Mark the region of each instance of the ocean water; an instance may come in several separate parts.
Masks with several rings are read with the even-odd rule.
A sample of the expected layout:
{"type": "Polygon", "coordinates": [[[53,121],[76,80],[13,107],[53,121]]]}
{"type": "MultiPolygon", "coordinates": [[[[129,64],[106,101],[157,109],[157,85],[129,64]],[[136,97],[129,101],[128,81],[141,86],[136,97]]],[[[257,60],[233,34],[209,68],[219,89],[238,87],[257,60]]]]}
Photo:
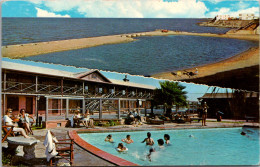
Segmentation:
{"type": "Polygon", "coordinates": [[[228,58],[248,49],[253,46],[257,46],[259,44],[255,42],[233,39],[221,38],[177,35],[172,35],[169,36],[139,37],[137,41],[126,43],[106,45],[88,48],[46,54],[30,57],[23,58],[24,60],[28,60],[44,62],[57,64],[70,65],[92,69],[96,69],[128,73],[136,75],[150,75],[156,73],[181,69],[219,61],[228,58]]]}
{"type": "Polygon", "coordinates": [[[154,148],[157,151],[152,153],[151,160],[150,162],[147,157],[150,146],[145,146],[145,144],[140,142],[146,138],[146,131],[126,132],[98,133],[89,133],[79,134],[80,137],[89,143],[109,153],[124,159],[143,166],[177,165],[259,165],[260,160],[259,145],[259,129],[241,128],[218,128],[214,129],[196,129],[172,130],[150,131],[155,142],[154,148]],[[132,139],[135,141],[131,144],[124,144],[128,149],[128,151],[124,153],[117,152],[115,148],[127,134],[130,134],[132,139]],[[158,139],[163,139],[164,134],[170,134],[170,141],[171,145],[163,148],[159,148],[157,142],[158,139]],[[115,143],[110,143],[103,141],[108,134],[112,134],[112,137],[115,143]],[[239,135],[243,131],[247,132],[247,136],[239,135]]]}
{"type": "Polygon", "coordinates": [[[195,24],[206,20],[200,19],[146,19],[133,18],[129,19],[125,18],[109,18],[111,19],[103,18],[2,18],[2,45],[8,45],[28,43],[59,40],[80,38],[119,34],[139,32],[149,31],[153,31],[156,29],[164,29],[184,31],[191,32],[195,32],[224,33],[228,31],[228,28],[202,27],[195,24]]]}

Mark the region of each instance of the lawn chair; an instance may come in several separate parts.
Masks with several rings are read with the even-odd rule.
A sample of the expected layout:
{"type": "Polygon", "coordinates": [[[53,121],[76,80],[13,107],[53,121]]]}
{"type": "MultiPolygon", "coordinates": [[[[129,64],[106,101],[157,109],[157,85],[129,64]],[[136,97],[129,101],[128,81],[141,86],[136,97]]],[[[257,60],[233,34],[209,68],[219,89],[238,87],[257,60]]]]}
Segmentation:
{"type": "Polygon", "coordinates": [[[13,131],[14,126],[13,126],[5,125],[7,126],[2,126],[3,135],[2,142],[2,143],[6,140],[8,136],[15,136],[14,132],[13,131]]]}
{"type": "Polygon", "coordinates": [[[64,159],[68,161],[70,164],[72,166],[74,162],[74,149],[73,145],[74,143],[74,139],[57,139],[58,141],[59,142],[55,143],[56,147],[56,152],[57,150],[58,154],[56,157],[50,159],[49,164],[49,166],[53,166],[53,160],[56,158],[64,159]]]}

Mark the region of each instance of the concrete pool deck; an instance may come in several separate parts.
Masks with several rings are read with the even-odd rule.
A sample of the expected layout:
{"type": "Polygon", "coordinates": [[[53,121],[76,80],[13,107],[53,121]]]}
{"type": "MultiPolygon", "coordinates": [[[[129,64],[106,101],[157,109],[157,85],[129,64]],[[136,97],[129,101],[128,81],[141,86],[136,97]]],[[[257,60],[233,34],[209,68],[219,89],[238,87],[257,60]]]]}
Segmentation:
{"type": "MultiPolygon", "coordinates": [[[[98,131],[127,131],[144,130],[151,129],[149,130],[164,129],[183,129],[202,128],[200,129],[209,128],[228,128],[235,127],[252,126],[259,127],[260,123],[247,122],[243,120],[223,120],[223,122],[215,122],[215,119],[209,119],[209,122],[207,122],[207,126],[201,126],[201,122],[199,123],[197,122],[181,124],[173,123],[167,123],[164,125],[148,125],[146,124],[135,127],[132,125],[123,125],[111,127],[98,127],[86,129],[87,128],[57,128],[49,129],[59,138],[63,138],[68,137],[68,131],[98,131]]],[[[74,166],[115,166],[115,164],[111,163],[88,152],[83,149],[76,144],[75,143],[74,151],[75,155],[74,166]]],[[[24,162],[24,165],[31,166],[45,166],[46,164],[45,148],[43,145],[43,143],[47,129],[42,129],[40,130],[34,130],[34,137],[40,141],[40,143],[36,145],[35,154],[36,152],[36,158],[28,162],[24,162]]],[[[14,158],[14,163],[21,164],[23,153],[22,148],[20,145],[18,148],[18,154],[14,158]]],[[[7,142],[2,143],[2,147],[7,147],[7,142]]]]}

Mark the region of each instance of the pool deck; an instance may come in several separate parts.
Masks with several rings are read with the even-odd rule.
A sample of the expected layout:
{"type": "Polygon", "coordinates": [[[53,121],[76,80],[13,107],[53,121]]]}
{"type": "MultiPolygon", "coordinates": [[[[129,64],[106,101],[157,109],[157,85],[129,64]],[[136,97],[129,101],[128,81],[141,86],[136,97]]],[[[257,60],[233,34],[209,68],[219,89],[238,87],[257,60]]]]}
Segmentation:
{"type": "MultiPolygon", "coordinates": [[[[100,131],[125,131],[147,130],[152,130],[175,129],[194,129],[217,128],[228,128],[237,127],[250,126],[259,127],[260,125],[259,123],[247,122],[243,120],[224,120],[221,122],[216,122],[215,119],[209,119],[209,122],[207,122],[207,126],[201,126],[201,121],[200,123],[196,122],[182,124],[172,123],[166,123],[163,125],[149,125],[145,124],[137,126],[129,125],[123,125],[111,127],[98,127],[86,129],[87,128],[57,128],[49,129],[59,138],[63,138],[68,137],[68,132],[74,136],[75,136],[76,132],[84,132],[89,131],[87,132],[100,131]]],[[[76,143],[74,151],[75,155],[74,166],[114,166],[121,165],[126,166],[130,165],[132,166],[135,164],[131,164],[127,161],[107,153],[101,152],[93,147],[87,145],[88,149],[92,149],[93,153],[91,153],[81,148],[85,145],[81,143],[76,143]],[[97,156],[93,154],[99,153],[103,154],[97,156]],[[81,147],[77,146],[80,145],[81,147]]],[[[45,166],[46,164],[45,148],[43,145],[43,143],[47,129],[43,129],[39,130],[34,130],[34,137],[41,141],[36,146],[35,154],[36,152],[36,158],[32,160],[24,162],[23,165],[32,166],[45,166]]],[[[18,153],[13,159],[14,164],[21,164],[23,152],[21,145],[18,148],[18,153]]],[[[7,147],[7,141],[1,144],[3,148],[7,147]]],[[[75,139],[76,142],[81,139],[75,139]]]]}

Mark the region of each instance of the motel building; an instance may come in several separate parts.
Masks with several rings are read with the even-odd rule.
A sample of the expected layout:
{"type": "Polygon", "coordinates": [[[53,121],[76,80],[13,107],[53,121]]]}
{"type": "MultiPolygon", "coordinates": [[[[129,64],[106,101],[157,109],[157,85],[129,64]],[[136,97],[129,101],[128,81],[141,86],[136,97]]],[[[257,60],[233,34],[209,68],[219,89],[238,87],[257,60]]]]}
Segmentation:
{"type": "Polygon", "coordinates": [[[14,116],[18,114],[20,109],[25,108],[27,113],[31,114],[43,122],[43,124],[46,128],[51,127],[64,127],[68,119],[72,117],[75,111],[79,109],[83,114],[87,109],[90,111],[91,117],[95,120],[119,120],[127,116],[128,112],[134,109],[141,113],[146,114],[147,109],[151,108],[151,101],[155,87],[150,85],[146,85],[132,82],[126,78],[122,77],[122,80],[109,79],[97,70],[90,70],[79,68],[35,62],[3,58],[2,61],[2,117],[8,108],[12,108],[14,116]]]}

